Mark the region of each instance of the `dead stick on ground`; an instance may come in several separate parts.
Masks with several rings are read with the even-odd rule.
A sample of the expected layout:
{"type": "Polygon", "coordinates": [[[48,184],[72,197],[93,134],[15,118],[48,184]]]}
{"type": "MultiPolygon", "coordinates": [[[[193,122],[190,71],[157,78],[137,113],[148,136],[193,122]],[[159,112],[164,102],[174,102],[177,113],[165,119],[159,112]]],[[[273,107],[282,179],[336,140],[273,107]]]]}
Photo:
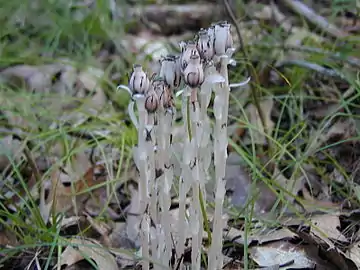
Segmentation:
{"type": "Polygon", "coordinates": [[[348,36],[349,35],[336,26],[327,21],[326,18],[323,17],[315,13],[315,11],[300,1],[288,0],[282,0],[282,2],[286,5],[292,10],[305,18],[310,22],[320,28],[320,29],[336,38],[343,38],[348,36]]]}
{"type": "Polygon", "coordinates": [[[360,68],[360,59],[355,57],[349,56],[348,57],[344,56],[339,53],[321,49],[321,48],[310,47],[304,46],[286,45],[282,44],[277,44],[255,43],[250,43],[252,44],[247,44],[248,47],[253,47],[271,49],[278,49],[287,50],[285,51],[291,50],[308,53],[325,55],[333,60],[345,62],[355,67],[360,68]]]}

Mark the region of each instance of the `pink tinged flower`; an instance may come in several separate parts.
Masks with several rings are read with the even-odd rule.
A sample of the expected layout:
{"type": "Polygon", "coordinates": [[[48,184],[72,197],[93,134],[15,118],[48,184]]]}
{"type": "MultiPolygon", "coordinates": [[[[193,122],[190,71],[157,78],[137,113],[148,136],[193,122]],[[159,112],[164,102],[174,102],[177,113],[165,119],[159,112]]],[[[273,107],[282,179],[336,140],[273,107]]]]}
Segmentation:
{"type": "Polygon", "coordinates": [[[146,94],[145,99],[145,108],[148,112],[149,113],[154,113],[158,109],[159,103],[159,99],[154,89],[150,89],[146,94]]]}
{"type": "Polygon", "coordinates": [[[184,79],[186,84],[192,88],[195,88],[201,86],[201,85],[204,81],[204,73],[202,65],[200,61],[200,57],[198,56],[193,55],[189,60],[188,64],[185,70],[184,71],[184,79]]]}
{"type": "Polygon", "coordinates": [[[163,78],[159,78],[155,80],[154,80],[152,84],[154,91],[158,97],[159,99],[159,105],[163,107],[164,108],[169,108],[173,106],[173,98],[171,89],[170,89],[163,78]]]}
{"type": "Polygon", "coordinates": [[[199,52],[197,48],[197,44],[195,42],[191,41],[189,41],[186,45],[183,43],[181,43],[182,52],[180,58],[180,64],[181,70],[183,73],[189,63],[191,57],[192,57],[197,60],[200,64],[201,61],[199,52]]]}
{"type": "Polygon", "coordinates": [[[143,70],[141,65],[134,65],[133,72],[130,78],[129,85],[130,90],[134,93],[132,94],[145,94],[148,89],[149,89],[150,83],[150,82],[146,74],[143,70]]]}

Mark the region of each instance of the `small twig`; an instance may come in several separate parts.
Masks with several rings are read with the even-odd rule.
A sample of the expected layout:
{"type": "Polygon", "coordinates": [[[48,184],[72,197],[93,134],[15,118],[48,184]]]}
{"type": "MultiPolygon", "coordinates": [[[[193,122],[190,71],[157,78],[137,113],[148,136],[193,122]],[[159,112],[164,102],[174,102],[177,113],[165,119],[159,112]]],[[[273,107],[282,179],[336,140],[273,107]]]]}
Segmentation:
{"type": "Polygon", "coordinates": [[[93,135],[85,132],[79,131],[68,131],[67,134],[73,137],[74,137],[85,140],[92,141],[100,141],[105,138],[102,137],[93,135]]]}
{"type": "Polygon", "coordinates": [[[345,79],[345,77],[340,73],[335,70],[327,68],[324,67],[318,64],[302,60],[286,60],[277,65],[276,69],[277,68],[285,66],[297,66],[309,69],[328,77],[330,77],[338,79],[345,79]]]}
{"type": "Polygon", "coordinates": [[[275,44],[255,43],[251,43],[253,44],[248,44],[248,46],[262,48],[270,48],[275,49],[290,50],[309,53],[320,54],[325,55],[334,60],[343,61],[355,67],[360,68],[360,59],[355,57],[346,57],[342,55],[338,52],[333,52],[319,48],[303,46],[287,45],[275,44]]]}
{"type": "Polygon", "coordinates": [[[41,175],[39,170],[32,156],[31,152],[28,147],[25,141],[24,154],[25,156],[29,165],[32,170],[37,183],[39,183],[41,180],[41,175]]]}
{"type": "Polygon", "coordinates": [[[290,0],[282,0],[285,5],[286,5],[293,10],[293,11],[306,18],[308,21],[317,26],[324,31],[329,34],[336,38],[343,38],[348,36],[348,34],[343,31],[336,26],[327,21],[326,18],[323,17],[315,13],[315,11],[300,1],[290,0]]]}

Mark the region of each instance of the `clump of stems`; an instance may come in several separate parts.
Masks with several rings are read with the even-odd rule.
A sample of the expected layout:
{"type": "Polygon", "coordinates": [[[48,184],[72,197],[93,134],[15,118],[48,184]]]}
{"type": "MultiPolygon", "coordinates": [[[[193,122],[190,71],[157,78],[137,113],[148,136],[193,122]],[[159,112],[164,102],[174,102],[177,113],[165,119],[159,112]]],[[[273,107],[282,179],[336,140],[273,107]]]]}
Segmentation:
{"type": "MultiPolygon", "coordinates": [[[[141,217],[139,224],[139,236],[141,241],[142,269],[149,269],[149,258],[155,261],[153,269],[162,269],[169,266],[175,249],[175,257],[180,265],[187,238],[191,237],[191,246],[192,270],[200,269],[203,233],[207,233],[210,245],[207,264],[209,270],[221,269],[223,264],[222,253],[222,240],[224,223],[222,211],[225,194],[225,186],[224,182],[228,140],[227,133],[227,125],[230,87],[228,76],[228,66],[234,50],[229,23],[220,22],[206,29],[201,29],[194,40],[180,43],[181,52],[179,56],[169,55],[160,59],[161,67],[159,73],[149,79],[141,66],[135,64],[128,86],[119,86],[130,91],[132,98],[128,108],[130,117],[138,132],[138,143],[134,150],[134,159],[140,173],[138,210],[141,217]],[[215,181],[215,210],[212,233],[209,228],[206,212],[206,197],[205,186],[208,181],[215,181]],[[181,113],[183,117],[183,129],[185,133],[180,141],[173,142],[172,137],[175,115],[174,96],[182,96],[181,113]],[[171,191],[174,184],[179,188],[179,213],[176,232],[170,213],[171,191]],[[216,123],[212,126],[207,113],[211,98],[214,93],[213,108],[216,123]],[[210,166],[214,166],[215,174],[210,174],[210,166]],[[189,196],[191,203],[187,209],[186,201],[189,196]],[[179,163],[173,163],[174,157],[179,157],[179,163]],[[182,172],[176,178],[175,171],[182,172]],[[135,113],[135,103],[137,108],[138,118],[135,113]]],[[[247,84],[250,79],[235,85],[240,86],[247,84]]]]}

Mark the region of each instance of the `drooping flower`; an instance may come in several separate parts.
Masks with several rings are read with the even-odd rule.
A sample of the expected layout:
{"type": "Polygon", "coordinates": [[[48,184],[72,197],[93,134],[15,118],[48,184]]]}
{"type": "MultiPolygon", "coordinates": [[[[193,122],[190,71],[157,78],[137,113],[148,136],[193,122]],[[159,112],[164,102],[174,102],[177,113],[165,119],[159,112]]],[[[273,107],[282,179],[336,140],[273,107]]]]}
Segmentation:
{"type": "Polygon", "coordinates": [[[160,60],[161,66],[160,73],[160,77],[164,78],[165,81],[170,87],[172,89],[179,87],[181,80],[181,72],[179,62],[179,56],[169,55],[160,60]]]}
{"type": "Polygon", "coordinates": [[[215,55],[219,56],[224,55],[225,55],[227,50],[233,47],[233,41],[230,30],[231,25],[229,23],[225,22],[220,22],[214,26],[214,45],[215,55]]]}
{"type": "Polygon", "coordinates": [[[147,92],[145,96],[145,108],[148,112],[149,113],[154,113],[158,109],[159,103],[159,98],[157,94],[156,93],[153,88],[150,88],[147,92]]]}
{"type": "Polygon", "coordinates": [[[189,43],[181,43],[181,47],[182,51],[180,58],[180,64],[181,70],[184,74],[184,72],[186,68],[189,63],[191,57],[199,63],[201,62],[201,60],[199,52],[197,48],[197,44],[195,42],[191,41],[187,42],[189,43]]]}
{"type": "Polygon", "coordinates": [[[159,98],[159,103],[164,109],[169,108],[173,106],[173,97],[172,92],[168,85],[166,83],[164,79],[160,77],[157,78],[152,81],[152,87],[159,98]]]}
{"type": "Polygon", "coordinates": [[[199,31],[198,36],[197,47],[201,57],[203,59],[206,61],[211,61],[214,55],[214,46],[213,48],[214,43],[213,34],[212,36],[211,31],[210,29],[210,33],[208,29],[203,29],[199,31]]]}
{"type": "Polygon", "coordinates": [[[145,94],[148,89],[149,89],[150,83],[150,82],[146,74],[143,70],[141,65],[134,65],[132,74],[129,81],[129,87],[133,94],[145,94]]]}
{"type": "Polygon", "coordinates": [[[199,87],[204,81],[204,73],[202,65],[200,61],[200,56],[194,55],[189,58],[188,64],[184,71],[184,79],[186,84],[192,88],[199,87]]]}

